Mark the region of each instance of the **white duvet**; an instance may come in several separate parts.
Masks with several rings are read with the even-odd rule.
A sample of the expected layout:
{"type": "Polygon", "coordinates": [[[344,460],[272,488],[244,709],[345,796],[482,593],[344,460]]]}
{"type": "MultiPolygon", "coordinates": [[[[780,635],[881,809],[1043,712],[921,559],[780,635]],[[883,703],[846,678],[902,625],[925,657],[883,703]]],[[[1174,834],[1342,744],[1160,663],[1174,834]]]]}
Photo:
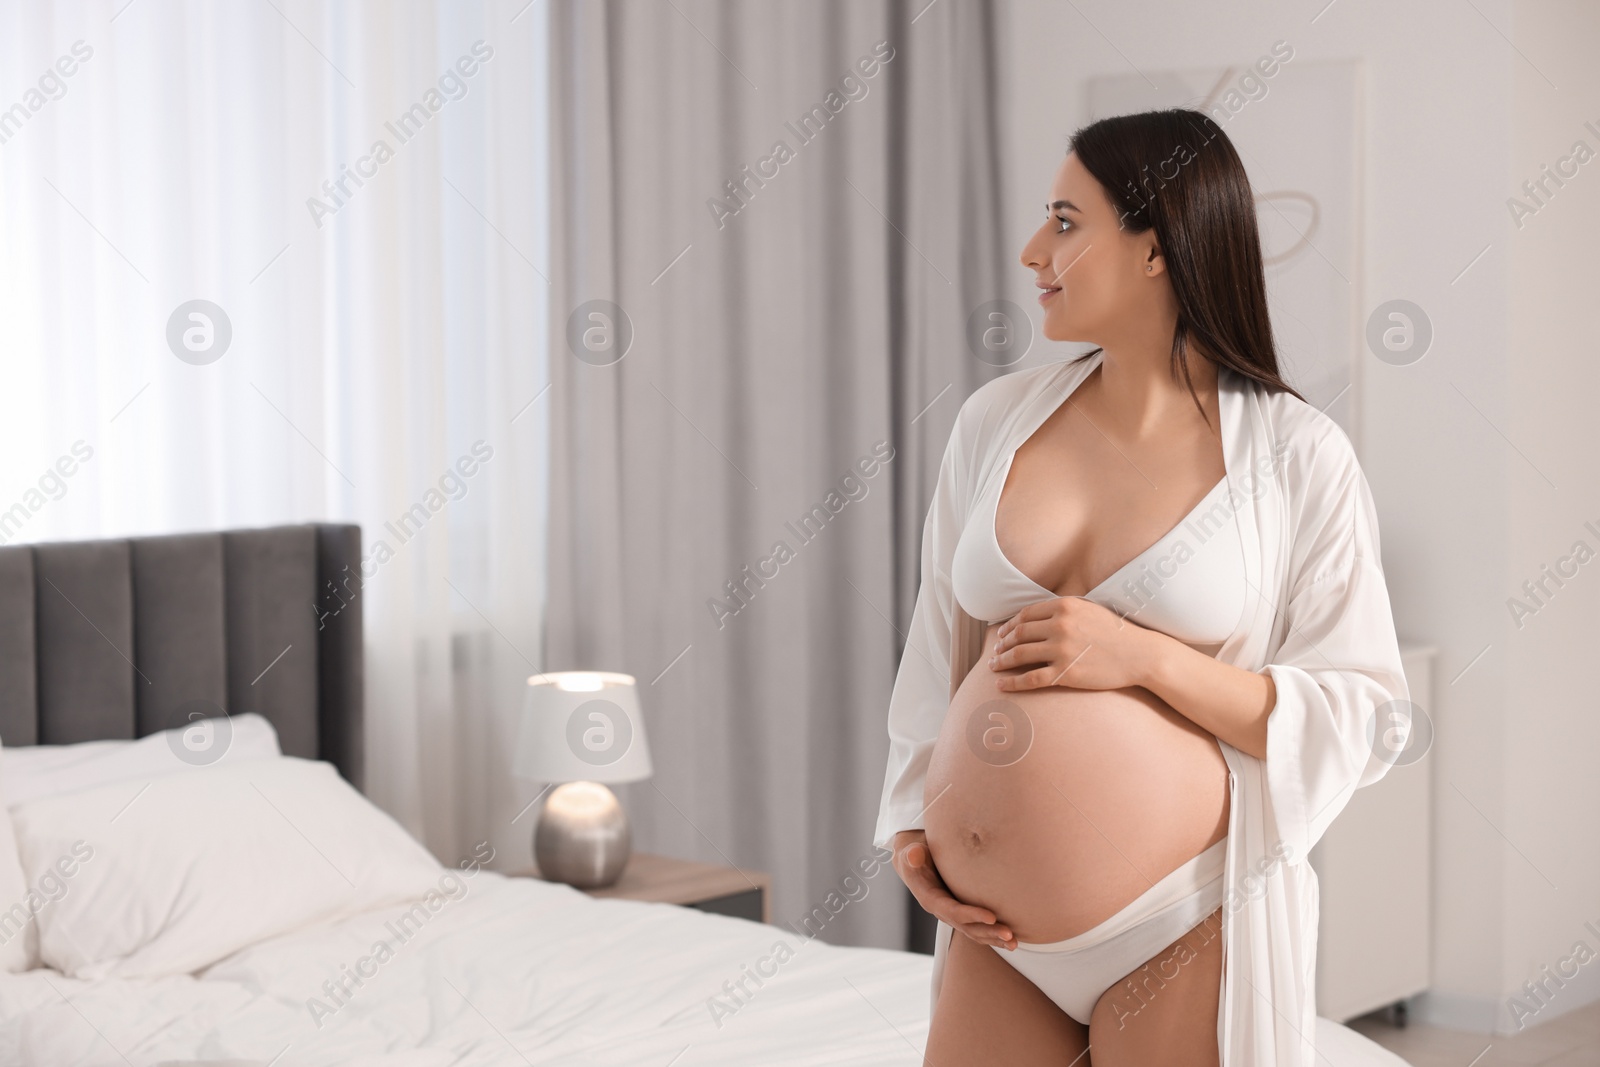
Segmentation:
{"type": "Polygon", "coordinates": [[[788,930],[674,906],[594,899],[566,886],[480,871],[467,880],[467,893],[423,917],[400,905],[263,941],[194,976],[78,981],[48,969],[0,976],[0,1064],[54,1067],[196,1063],[266,1066],[431,1067],[483,1065],[694,1065],[919,1064],[927,1032],[931,957],[894,951],[834,947],[788,930]],[[373,948],[380,941],[391,947],[384,959],[373,948]]]}
{"type": "MultiPolygon", "coordinates": [[[[422,919],[406,904],[260,942],[194,976],[79,981],[47,969],[0,976],[0,1063],[12,1067],[152,1067],[163,1064],[206,1064],[231,1067],[476,1067],[480,1065],[650,1065],[656,1067],[921,1064],[928,1025],[932,957],[895,951],[834,947],[779,928],[668,905],[593,899],[567,886],[478,871],[463,895],[422,919]],[[381,962],[373,951],[379,941],[392,948],[381,962]]],[[[1343,1026],[1318,1018],[1315,1042],[1324,1067],[1403,1067],[1404,1061],[1343,1026]]]]}

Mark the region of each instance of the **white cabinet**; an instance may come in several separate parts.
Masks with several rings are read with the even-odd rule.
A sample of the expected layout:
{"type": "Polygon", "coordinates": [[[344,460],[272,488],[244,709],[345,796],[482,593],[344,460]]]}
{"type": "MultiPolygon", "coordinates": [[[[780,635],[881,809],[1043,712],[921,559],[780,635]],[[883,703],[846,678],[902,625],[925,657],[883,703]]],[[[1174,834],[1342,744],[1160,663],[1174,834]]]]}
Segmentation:
{"type": "Polygon", "coordinates": [[[1432,756],[1411,761],[1410,747],[1420,743],[1432,720],[1432,672],[1434,649],[1402,644],[1401,650],[1412,703],[1417,707],[1409,746],[1379,782],[1356,791],[1309,856],[1320,887],[1320,919],[1315,981],[1317,1014],[1341,1022],[1423,991],[1431,984],[1431,842],[1432,756]]]}

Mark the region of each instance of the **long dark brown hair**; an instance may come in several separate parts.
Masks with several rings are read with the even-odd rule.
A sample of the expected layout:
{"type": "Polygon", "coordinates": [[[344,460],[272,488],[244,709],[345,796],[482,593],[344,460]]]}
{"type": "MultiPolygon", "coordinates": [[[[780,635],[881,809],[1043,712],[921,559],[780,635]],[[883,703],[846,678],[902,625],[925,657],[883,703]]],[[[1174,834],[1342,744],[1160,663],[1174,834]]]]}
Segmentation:
{"type": "MultiPolygon", "coordinates": [[[[1254,196],[1240,158],[1228,137],[1209,115],[1186,107],[1107,117],[1080,128],[1069,140],[1068,150],[1101,185],[1128,232],[1141,233],[1153,227],[1179,307],[1171,355],[1171,373],[1181,376],[1205,417],[1190,377],[1187,355],[1193,340],[1214,363],[1305,401],[1280,375],[1269,314],[1254,196]]],[[[1103,351],[1098,347],[1070,361],[1079,363],[1103,351]]]]}

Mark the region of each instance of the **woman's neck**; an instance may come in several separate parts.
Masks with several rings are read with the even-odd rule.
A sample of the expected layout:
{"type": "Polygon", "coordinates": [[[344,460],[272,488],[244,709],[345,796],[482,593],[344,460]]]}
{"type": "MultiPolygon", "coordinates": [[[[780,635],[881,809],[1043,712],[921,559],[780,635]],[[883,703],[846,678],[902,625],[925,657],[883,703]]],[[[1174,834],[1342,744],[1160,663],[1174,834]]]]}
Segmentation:
{"type": "MultiPolygon", "coordinates": [[[[1131,440],[1144,439],[1157,432],[1169,432],[1174,425],[1187,426],[1191,419],[1201,428],[1204,423],[1180,371],[1174,378],[1167,349],[1146,346],[1138,350],[1105,348],[1094,380],[1086,382],[1095,407],[1131,440]]],[[[1208,410],[1214,406],[1217,386],[1217,365],[1197,352],[1192,344],[1187,355],[1189,374],[1195,393],[1208,410]]]]}

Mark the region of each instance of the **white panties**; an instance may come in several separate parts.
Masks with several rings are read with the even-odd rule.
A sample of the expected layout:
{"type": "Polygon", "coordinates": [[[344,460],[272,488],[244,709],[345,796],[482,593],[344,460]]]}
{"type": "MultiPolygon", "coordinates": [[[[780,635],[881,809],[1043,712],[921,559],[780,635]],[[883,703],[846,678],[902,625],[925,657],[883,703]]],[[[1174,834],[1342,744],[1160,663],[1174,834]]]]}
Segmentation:
{"type": "MultiPolygon", "coordinates": [[[[1226,836],[1158,881],[1139,897],[1105,921],[1079,935],[1052,943],[1021,943],[1013,950],[993,948],[1013,967],[1031,981],[1068,1015],[1086,1026],[1102,994],[1202,922],[1224,902],[1223,880],[1227,841],[1226,836]]],[[[954,932],[941,923],[940,935],[954,932]]]]}

